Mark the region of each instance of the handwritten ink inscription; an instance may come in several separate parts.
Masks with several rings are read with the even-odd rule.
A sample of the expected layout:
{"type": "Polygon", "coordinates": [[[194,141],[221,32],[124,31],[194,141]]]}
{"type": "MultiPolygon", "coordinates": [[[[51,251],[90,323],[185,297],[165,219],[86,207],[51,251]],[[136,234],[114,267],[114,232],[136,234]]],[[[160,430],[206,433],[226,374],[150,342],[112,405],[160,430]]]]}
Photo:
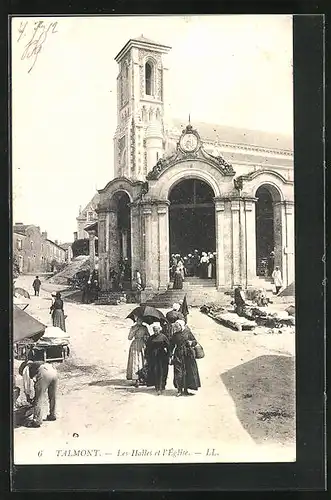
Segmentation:
{"type": "Polygon", "coordinates": [[[31,65],[28,71],[29,74],[35,65],[39,55],[49,35],[57,33],[58,22],[51,22],[37,21],[35,22],[25,21],[20,23],[20,26],[18,30],[19,34],[17,41],[19,43],[28,40],[24,47],[21,60],[31,60],[31,65]]]}

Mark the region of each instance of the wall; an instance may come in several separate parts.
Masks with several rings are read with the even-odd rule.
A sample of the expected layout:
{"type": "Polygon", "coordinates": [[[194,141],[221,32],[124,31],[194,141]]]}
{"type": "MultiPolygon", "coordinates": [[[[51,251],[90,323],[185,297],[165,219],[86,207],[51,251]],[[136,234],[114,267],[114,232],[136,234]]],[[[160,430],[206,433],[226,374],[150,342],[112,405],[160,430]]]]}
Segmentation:
{"type": "Polygon", "coordinates": [[[13,231],[13,251],[18,257],[20,265],[20,272],[25,273],[34,273],[47,272],[51,271],[51,262],[54,259],[61,263],[65,261],[66,255],[66,251],[53,243],[51,240],[46,239],[45,234],[42,234],[39,227],[31,225],[32,226],[25,226],[24,235],[13,231]]]}

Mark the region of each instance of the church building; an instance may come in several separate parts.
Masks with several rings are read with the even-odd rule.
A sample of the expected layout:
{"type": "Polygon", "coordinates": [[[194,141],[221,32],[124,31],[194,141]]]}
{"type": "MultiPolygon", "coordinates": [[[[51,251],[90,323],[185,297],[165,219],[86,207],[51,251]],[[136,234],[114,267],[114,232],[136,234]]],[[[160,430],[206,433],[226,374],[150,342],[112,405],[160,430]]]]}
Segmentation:
{"type": "Polygon", "coordinates": [[[245,287],[255,286],[261,263],[274,250],[276,265],[280,266],[285,286],[294,281],[294,216],[293,151],[291,138],[281,135],[196,123],[190,117],[180,128],[180,123],[167,116],[167,69],[164,64],[164,57],[172,48],[140,37],[128,41],[115,58],[118,65],[117,90],[117,126],[114,138],[114,179],[98,192],[97,221],[84,228],[90,235],[92,249],[94,237],[98,237],[98,266],[101,291],[111,290],[111,270],[118,270],[120,259],[127,258],[131,265],[132,278],[136,270],[140,271],[145,285],[144,299],[163,292],[169,287],[169,265],[171,253],[186,255],[196,249],[200,252],[216,252],[216,277],[214,281],[215,290],[228,290],[239,284],[245,287]]]}

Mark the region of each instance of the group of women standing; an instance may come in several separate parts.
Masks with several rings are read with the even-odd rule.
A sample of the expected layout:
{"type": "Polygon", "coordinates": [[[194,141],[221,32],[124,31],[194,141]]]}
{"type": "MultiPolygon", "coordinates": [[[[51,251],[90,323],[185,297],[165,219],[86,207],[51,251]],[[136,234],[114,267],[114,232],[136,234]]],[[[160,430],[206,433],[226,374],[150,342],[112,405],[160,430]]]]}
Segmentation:
{"type": "Polygon", "coordinates": [[[190,329],[183,319],[178,319],[170,324],[168,328],[159,324],[152,325],[153,333],[154,334],[150,335],[147,327],[142,320],[137,318],[135,323],[130,330],[128,339],[132,341],[130,346],[127,369],[127,379],[133,381],[135,386],[139,388],[139,385],[154,386],[158,395],[162,394],[165,390],[169,369],[169,365],[173,365],[174,369],[173,385],[177,390],[177,396],[185,396],[194,395],[188,390],[197,390],[201,386],[198,368],[194,352],[194,347],[198,344],[190,329]]]}
{"type": "Polygon", "coordinates": [[[194,252],[182,257],[178,254],[172,254],[170,262],[170,277],[173,281],[173,289],[179,289],[183,288],[183,282],[186,276],[197,276],[203,279],[215,279],[216,275],[216,252],[203,252],[199,253],[198,250],[194,250],[194,252]]]}

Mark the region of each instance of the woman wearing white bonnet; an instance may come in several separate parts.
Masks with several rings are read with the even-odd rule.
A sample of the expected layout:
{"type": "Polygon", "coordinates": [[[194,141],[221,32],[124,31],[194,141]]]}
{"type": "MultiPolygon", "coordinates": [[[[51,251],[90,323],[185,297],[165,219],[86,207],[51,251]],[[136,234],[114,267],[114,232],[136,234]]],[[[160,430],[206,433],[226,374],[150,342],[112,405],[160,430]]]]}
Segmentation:
{"type": "Polygon", "coordinates": [[[167,312],[166,317],[167,321],[171,324],[173,324],[178,320],[184,320],[184,317],[180,310],[180,304],[178,303],[174,303],[172,307],[172,310],[167,312]]]}
{"type": "Polygon", "coordinates": [[[188,392],[188,389],[197,390],[201,386],[198,368],[195,358],[193,348],[197,343],[197,342],[189,327],[186,325],[184,320],[177,320],[173,325],[173,334],[170,343],[170,353],[172,353],[172,363],[174,367],[174,385],[177,390],[177,396],[189,396],[194,394],[188,392]]]}

